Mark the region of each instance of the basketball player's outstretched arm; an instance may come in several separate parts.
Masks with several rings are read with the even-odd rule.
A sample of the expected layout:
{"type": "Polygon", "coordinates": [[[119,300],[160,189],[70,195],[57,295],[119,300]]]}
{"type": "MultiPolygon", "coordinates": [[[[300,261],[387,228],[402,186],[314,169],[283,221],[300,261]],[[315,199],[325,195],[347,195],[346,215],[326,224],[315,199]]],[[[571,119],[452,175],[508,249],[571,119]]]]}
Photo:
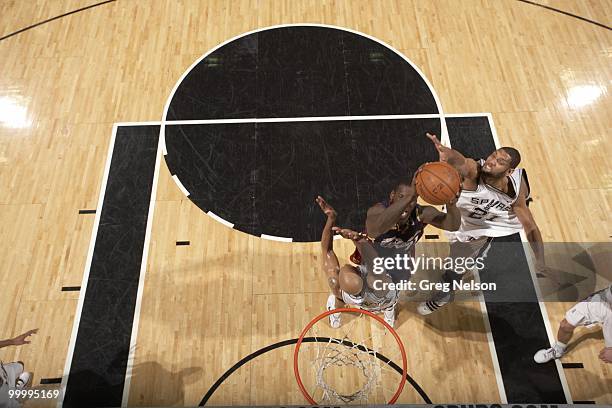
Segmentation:
{"type": "Polygon", "coordinates": [[[527,190],[527,183],[523,182],[521,185],[518,198],[512,206],[514,211],[522,225],[528,240],[536,258],[536,269],[541,273],[546,274],[545,258],[544,253],[544,248],[541,233],[535,221],[531,212],[527,206],[526,202],[527,190]]]}
{"type": "Polygon", "coordinates": [[[362,258],[362,265],[366,267],[369,275],[373,270],[374,259],[379,255],[376,250],[368,239],[366,234],[357,232],[352,230],[339,227],[332,227],[333,230],[344,238],[352,240],[354,244],[360,253],[362,258]]]}
{"type": "Polygon", "coordinates": [[[322,266],[327,278],[328,284],[333,293],[338,297],[339,291],[339,285],[338,276],[340,267],[338,259],[333,250],[333,233],[332,228],[334,227],[337,215],[336,211],[319,195],[315,200],[325,215],[327,216],[326,223],[323,229],[321,238],[322,266]]]}
{"type": "Polygon", "coordinates": [[[14,346],[26,344],[28,344],[31,342],[27,339],[30,335],[38,333],[38,329],[34,329],[26,332],[12,339],[0,340],[0,348],[1,348],[13,345],[14,346]]]}
{"type": "Polygon", "coordinates": [[[435,135],[428,133],[425,135],[431,140],[439,154],[439,160],[448,163],[456,169],[464,179],[471,180],[476,180],[478,177],[478,165],[475,160],[465,157],[457,151],[443,145],[442,144],[435,135]]]}
{"type": "Polygon", "coordinates": [[[396,199],[388,208],[381,204],[376,204],[368,209],[366,221],[366,229],[369,236],[375,238],[394,227],[398,222],[403,212],[411,213],[414,209],[416,205],[416,201],[417,197],[415,188],[411,187],[409,194],[398,194],[396,199]]]}
{"type": "Polygon", "coordinates": [[[432,225],[443,230],[450,231],[457,231],[461,224],[461,213],[455,204],[457,200],[456,199],[446,205],[446,213],[439,210],[431,206],[422,206],[422,213],[420,217],[421,222],[432,225]]]}

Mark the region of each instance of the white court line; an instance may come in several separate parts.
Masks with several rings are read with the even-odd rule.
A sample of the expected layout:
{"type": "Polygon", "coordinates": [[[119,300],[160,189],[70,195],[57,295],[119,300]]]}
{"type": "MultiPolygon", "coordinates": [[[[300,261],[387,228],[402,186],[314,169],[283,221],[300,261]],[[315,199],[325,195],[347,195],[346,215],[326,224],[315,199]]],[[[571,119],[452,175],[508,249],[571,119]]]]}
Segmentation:
{"type": "MultiPolygon", "coordinates": [[[[538,304],[541,312],[548,337],[551,345],[555,343],[555,338],[550,321],[544,302],[542,302],[542,296],[540,287],[535,274],[535,270],[532,255],[530,251],[524,248],[524,250],[527,260],[531,277],[538,301],[538,304]]],[[[561,361],[555,358],[555,362],[564,393],[568,404],[574,403],[573,401],[561,361]]],[[[493,136],[496,148],[498,149],[502,146],[499,141],[493,121],[492,115],[489,113],[487,116],[493,136]]],[[[523,229],[521,229],[520,236],[524,247],[528,240],[523,229]]],[[[542,347],[546,347],[548,345],[543,344],[542,347]]]]}
{"type": "Polygon", "coordinates": [[[158,135],[158,143],[152,188],[150,199],[142,259],[135,307],[131,334],[130,345],[127,363],[121,406],[127,407],[134,364],[141,309],[145,277],[147,269],[149,251],[156,198],[161,158],[161,137],[158,135]]]}
{"type": "Polygon", "coordinates": [[[207,214],[217,221],[226,226],[230,228],[234,228],[234,224],[228,221],[217,215],[211,211],[207,211],[209,212],[207,214]]]}
{"type": "Polygon", "coordinates": [[[107,183],[109,174],[111,161],[114,148],[117,130],[117,125],[113,124],[112,133],[109,145],[98,202],[87,255],[76,311],[69,345],[64,367],[64,371],[60,386],[60,392],[57,403],[58,408],[62,406],[73,357],[80,320],[90,272],[94,249],[96,241],[107,183]]]}
{"type": "Polygon", "coordinates": [[[177,175],[172,175],[172,178],[178,186],[185,196],[189,197],[190,195],[189,191],[186,189],[180,180],[177,175]]]}
{"type": "Polygon", "coordinates": [[[228,124],[251,123],[271,123],[294,122],[313,122],[336,121],[354,121],[377,120],[388,120],[417,119],[442,118],[442,114],[407,114],[403,115],[380,115],[334,116],[302,117],[266,118],[251,118],[229,119],[215,119],[193,120],[175,120],[163,122],[166,125],[186,125],[209,124],[228,124]]]}
{"type": "Polygon", "coordinates": [[[163,155],[166,156],[168,154],[166,145],[165,140],[165,138],[162,138],[161,135],[161,128],[160,131],[160,135],[161,143],[160,141],[161,146],[161,150],[163,155]]]}
{"type": "Polygon", "coordinates": [[[292,238],[283,237],[273,236],[274,235],[261,234],[261,238],[274,241],[285,242],[292,242],[292,238]]]}
{"type": "Polygon", "coordinates": [[[163,123],[160,121],[146,121],[142,122],[118,122],[114,123],[114,126],[120,127],[137,126],[149,126],[160,125],[163,123]]]}
{"type": "MultiPolygon", "coordinates": [[[[492,360],[501,403],[506,404],[508,403],[503,380],[494,341],[492,334],[488,312],[483,292],[478,290],[478,297],[483,317],[486,333],[487,340],[492,360]]],[[[480,277],[477,270],[474,274],[475,280],[480,283],[480,277]]]]}
{"type": "Polygon", "coordinates": [[[492,114],[484,112],[480,112],[478,113],[461,113],[449,114],[445,114],[445,117],[457,118],[468,117],[488,117],[492,114]]]}
{"type": "MultiPolygon", "coordinates": [[[[485,327],[486,335],[492,361],[501,404],[507,404],[507,398],[504,385],[495,345],[491,330],[490,322],[486,305],[483,293],[480,291],[478,297],[485,327]]],[[[441,140],[442,143],[446,142],[445,146],[451,147],[449,138],[447,134],[445,141],[441,140]]],[[[480,279],[478,273],[473,274],[480,283],[480,279]]],[[[464,116],[455,116],[459,118],[464,116]]],[[[489,126],[492,126],[491,121],[489,126]]]]}

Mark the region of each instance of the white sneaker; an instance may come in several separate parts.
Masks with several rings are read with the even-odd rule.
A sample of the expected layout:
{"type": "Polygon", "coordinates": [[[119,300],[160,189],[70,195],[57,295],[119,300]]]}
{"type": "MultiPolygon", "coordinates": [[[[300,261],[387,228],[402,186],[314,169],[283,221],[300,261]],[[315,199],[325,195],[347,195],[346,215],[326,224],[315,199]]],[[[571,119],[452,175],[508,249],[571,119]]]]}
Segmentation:
{"type": "Polygon", "coordinates": [[[546,363],[554,359],[557,359],[561,357],[564,353],[560,353],[553,347],[552,347],[548,349],[542,349],[535,353],[534,357],[534,361],[537,363],[541,364],[546,363]]]}
{"type": "Polygon", "coordinates": [[[395,319],[395,307],[391,308],[384,310],[384,321],[392,327],[394,327],[395,319]]]}
{"type": "MultiPolygon", "coordinates": [[[[333,313],[335,314],[331,314],[327,317],[329,317],[330,324],[332,328],[339,328],[341,325],[341,313],[333,313]]],[[[326,306],[327,310],[333,310],[336,308],[335,305],[336,299],[335,295],[331,294],[328,298],[326,306]]]]}
{"type": "Polygon", "coordinates": [[[418,313],[422,315],[428,315],[432,313],[441,308],[450,302],[450,294],[440,299],[436,300],[432,300],[420,303],[417,308],[418,313]]]}
{"type": "Polygon", "coordinates": [[[31,377],[31,373],[29,372],[24,372],[19,375],[19,376],[16,381],[16,383],[15,387],[18,389],[22,389],[26,387],[30,381],[31,377]]]}

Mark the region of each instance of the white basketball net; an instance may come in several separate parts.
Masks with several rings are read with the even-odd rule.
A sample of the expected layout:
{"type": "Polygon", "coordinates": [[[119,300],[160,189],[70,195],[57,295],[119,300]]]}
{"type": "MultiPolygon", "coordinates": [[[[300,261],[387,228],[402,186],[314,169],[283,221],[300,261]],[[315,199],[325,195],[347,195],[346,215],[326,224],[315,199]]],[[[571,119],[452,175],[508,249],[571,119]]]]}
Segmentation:
{"type": "Polygon", "coordinates": [[[344,312],[342,316],[342,326],[337,329],[331,328],[327,317],[316,323],[304,337],[314,337],[314,341],[302,344],[301,354],[310,359],[314,378],[303,379],[303,383],[310,382],[315,390],[310,394],[319,404],[386,403],[397,390],[402,375],[391,367],[385,357],[401,365],[401,354],[396,341],[386,327],[367,315],[344,312]]]}

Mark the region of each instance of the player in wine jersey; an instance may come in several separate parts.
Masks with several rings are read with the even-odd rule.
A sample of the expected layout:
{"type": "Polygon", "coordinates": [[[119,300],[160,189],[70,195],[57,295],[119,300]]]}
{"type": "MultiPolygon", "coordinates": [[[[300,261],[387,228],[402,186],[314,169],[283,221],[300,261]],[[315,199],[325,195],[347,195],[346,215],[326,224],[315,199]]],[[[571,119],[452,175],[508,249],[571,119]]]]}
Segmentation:
{"type": "MultiPolygon", "coordinates": [[[[464,157],[461,153],[442,145],[435,135],[426,134],[439,152],[440,160],[452,165],[462,176],[462,191],[457,204],[461,214],[461,225],[458,231],[449,235],[450,247],[450,258],[468,258],[485,257],[493,238],[511,235],[524,230],[535,256],[536,269],[542,274],[546,275],[546,270],[541,233],[527,205],[529,197],[529,187],[527,175],[524,169],[517,168],[521,160],[520,153],[512,147],[503,147],[490,154],[486,160],[475,160],[464,157]]],[[[430,301],[421,303],[418,307],[419,314],[426,315],[432,313],[452,300],[452,292],[435,294],[430,301]]],[[[448,269],[444,275],[444,281],[450,283],[460,280],[463,275],[448,269]]]]}
{"type": "Polygon", "coordinates": [[[541,364],[559,358],[565,354],[567,345],[570,341],[577,326],[585,326],[589,327],[600,323],[602,327],[605,346],[599,353],[599,358],[606,363],[612,363],[612,285],[590,295],[585,299],[574,306],[566,313],[565,317],[560,323],[557,335],[557,340],[551,348],[539,350],[533,357],[536,362],[541,364]]]}
{"type": "MultiPolygon", "coordinates": [[[[447,231],[456,231],[460,225],[460,213],[455,205],[455,201],[448,204],[446,213],[442,212],[431,206],[421,206],[417,204],[417,194],[414,185],[415,176],[411,182],[405,181],[399,182],[389,195],[389,199],[376,204],[368,209],[366,221],[366,233],[372,240],[379,257],[392,257],[405,254],[414,258],[416,242],[422,237],[425,226],[429,224],[447,231]]],[[[394,282],[409,280],[412,273],[412,269],[400,270],[388,270],[394,282]]],[[[358,261],[358,257],[352,257],[353,261],[358,261]]]]}

